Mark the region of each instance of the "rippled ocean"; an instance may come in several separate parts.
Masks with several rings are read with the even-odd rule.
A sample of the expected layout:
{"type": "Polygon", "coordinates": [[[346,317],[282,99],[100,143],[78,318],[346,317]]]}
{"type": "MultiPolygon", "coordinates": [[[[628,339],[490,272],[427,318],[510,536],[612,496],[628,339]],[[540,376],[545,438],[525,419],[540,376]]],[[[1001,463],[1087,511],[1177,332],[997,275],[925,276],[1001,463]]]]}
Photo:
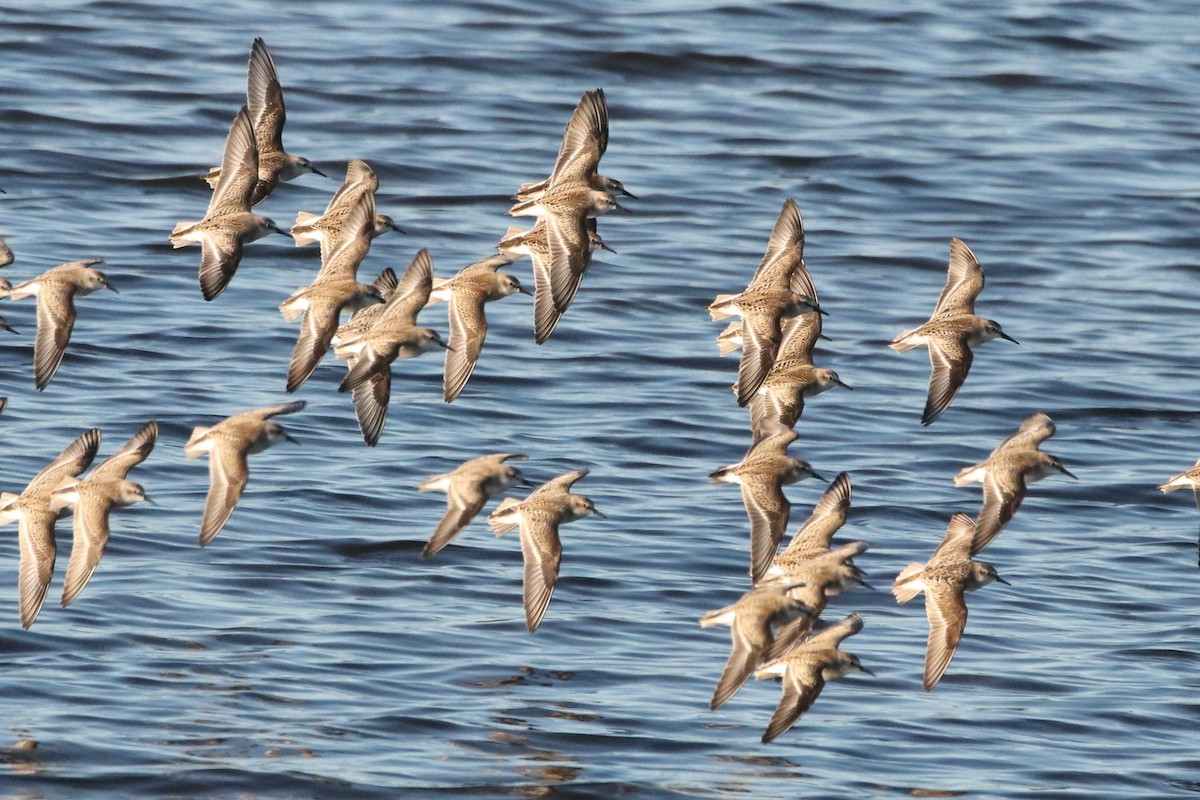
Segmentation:
{"type": "MultiPolygon", "coordinates": [[[[33,301],[0,306],[19,336],[0,337],[0,490],[17,491],[82,430],[104,428],[103,459],[151,418],[162,426],[157,450],[132,474],[157,502],[114,513],[108,552],[80,600],[58,607],[71,525],[59,523],[59,563],[42,616],[28,632],[17,621],[17,528],[0,529],[0,797],[339,797],[1188,797],[1200,792],[1200,635],[1197,510],[1188,492],[1162,496],[1155,487],[1200,457],[1200,31],[1192,2],[1046,0],[1006,3],[670,2],[232,3],[191,10],[173,2],[0,2],[0,234],[17,256],[2,275],[16,284],[62,262],[98,256],[118,293],[83,297],[64,364],[44,393],[32,390],[33,301]],[[176,222],[202,217],[209,191],[197,177],[219,159],[229,122],[244,99],[246,59],[256,35],[271,47],[288,102],[284,144],[328,173],[283,184],[258,208],[282,225],[325,206],[351,158],[365,158],[381,177],[378,205],[407,231],[376,240],[361,274],[402,267],[424,246],[441,278],[494,251],[515,186],[550,172],[564,125],[582,91],[603,86],[611,109],[610,145],[601,167],[638,197],[600,223],[606,243],[550,341],[535,346],[528,297],[492,303],[484,357],[459,400],[443,404],[439,355],[396,363],[390,419],[377,448],[364,446],[332,355],[297,394],[308,408],[281,420],[298,440],[252,458],[250,485],[222,534],[203,551],[195,544],[208,483],[207,463],[182,456],[190,430],[244,409],[281,402],[296,330],[275,309],[318,269],[318,252],[276,236],[251,244],[228,291],[206,304],[197,288],[198,249],[173,250],[166,237],[176,222]],[[749,445],[747,417],[730,392],[737,362],[719,356],[705,305],[750,280],[784,199],[798,202],[807,228],[806,260],[828,315],[816,359],[854,387],[809,399],[792,450],[826,478],[849,471],[855,500],[841,538],[872,543],[857,561],[871,584],[831,600],[825,619],[861,611],[865,629],[843,645],[875,672],[831,683],[796,727],[768,746],[758,741],[780,695],[776,683],[752,681],[719,712],[706,707],[730,646],[726,629],[700,629],[696,620],[747,589],[748,527],[737,488],[706,479],[749,445]],[[1036,410],[1050,414],[1059,430],[1044,446],[1078,476],[1036,483],[1010,526],[984,555],[1009,582],[970,595],[967,633],[943,681],[928,695],[920,686],[927,624],[919,602],[898,606],[887,590],[899,569],[932,553],[954,511],[977,512],[981,492],[951,483],[1036,410]],[[473,455],[524,452],[531,482],[586,465],[592,473],[577,485],[607,516],[564,526],[561,580],[540,630],[524,631],[518,540],[493,537],[481,516],[436,558],[417,558],[445,503],[413,487],[473,455]],[[927,318],[943,285],[951,236],[970,244],[988,275],[977,308],[1021,342],[983,344],[960,396],[934,426],[919,425],[930,367],[923,351],[896,355],[885,343],[927,318]]],[[[825,487],[811,479],[789,487],[793,531],[825,487]]],[[[446,334],[444,304],[420,319],[446,334]]],[[[531,286],[528,260],[510,269],[531,286]]]]}

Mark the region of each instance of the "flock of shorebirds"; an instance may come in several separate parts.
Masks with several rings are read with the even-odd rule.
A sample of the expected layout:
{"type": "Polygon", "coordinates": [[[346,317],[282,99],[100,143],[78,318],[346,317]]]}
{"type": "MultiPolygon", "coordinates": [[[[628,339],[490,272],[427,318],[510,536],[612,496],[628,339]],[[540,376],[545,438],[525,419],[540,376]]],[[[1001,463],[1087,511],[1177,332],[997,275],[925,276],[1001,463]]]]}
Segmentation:
{"type": "MultiPolygon", "coordinates": [[[[308,380],[330,347],[348,367],[338,391],[350,393],[365,443],[376,446],[387,418],[393,361],[444,349],[443,398],[453,403],[473,373],[487,334],[484,304],[516,293],[533,294],[535,341],[545,343],[572,302],[595,249],[608,249],[597,232],[596,216],[620,208],[613,198],[629,194],[618,182],[596,173],[608,139],[608,110],[603,90],[585,92],[570,121],[550,177],[518,187],[510,214],[537,218],[529,230],[510,226],[493,253],[447,279],[434,279],[430,252],[421,248],[401,277],[386,268],[370,284],[357,281],[358,270],[376,236],[400,228],[374,206],[379,180],[366,161],[350,160],[343,183],[319,215],[300,211],[290,232],[297,246],[319,242],[322,265],[311,283],[295,291],[278,306],[286,321],[300,321],[300,331],[287,372],[285,390],[293,393],[308,380]],[[443,301],[449,306],[449,338],[416,323],[420,310],[443,301]],[[525,255],[533,262],[534,292],[500,269],[525,255]]],[[[21,492],[0,494],[0,524],[19,522],[19,604],[21,625],[29,629],[42,609],[56,558],[55,524],[60,517],[73,513],[73,541],[61,605],[75,601],[98,565],[108,540],[110,510],[150,499],[126,474],[149,455],[157,440],[158,424],[150,422],[116,453],[81,478],[98,453],[102,432],[93,428],[77,438],[21,492]]],[[[200,245],[199,284],[204,300],[212,301],[228,288],[249,242],[285,230],[252,209],[284,182],[317,170],[308,159],[285,152],[282,138],[286,115],[282,89],[271,53],[262,38],[253,41],[248,66],[246,104],[237,111],[227,136],[221,162],[204,176],[213,191],[203,220],[178,223],[169,236],[174,247],[200,245]]],[[[598,512],[588,498],[569,491],[589,470],[577,469],[550,479],[523,500],[505,499],[488,519],[498,536],[518,527],[525,562],[524,603],[528,630],[537,629],[555,588],[561,554],[558,525],[598,512]]],[[[226,525],[250,477],[247,458],[291,437],[275,418],[302,410],[306,402],[298,400],[237,413],[209,427],[196,427],[183,449],[187,457],[209,456],[210,486],[200,526],[199,545],[208,545],[226,525]]],[[[75,299],[111,287],[94,258],[61,265],[19,285],[0,283],[0,296],[37,299],[37,333],[34,345],[34,387],[44,391],[61,365],[76,317],[75,299]]],[[[507,452],[471,459],[454,471],[425,481],[419,490],[446,492],[448,510],[421,555],[428,558],[450,542],[493,496],[525,481],[520,471],[506,462],[527,457],[507,452]]],[[[0,267],[13,261],[6,244],[0,252],[0,267]]],[[[13,330],[2,317],[0,328],[13,330]]]]}
{"type": "MultiPolygon", "coordinates": [[[[452,403],[473,373],[487,334],[484,304],[516,293],[533,294],[535,342],[546,342],[573,300],[596,249],[608,249],[597,232],[596,217],[620,208],[614,198],[631,195],[620,182],[597,172],[608,141],[608,110],[603,90],[585,91],[569,120],[552,173],[545,180],[520,186],[509,214],[537,218],[531,229],[509,228],[491,254],[448,279],[435,279],[428,250],[421,249],[401,277],[386,268],[369,284],[356,276],[374,238],[399,227],[374,207],[379,180],[366,161],[350,160],[344,181],[320,215],[300,211],[290,233],[297,245],[319,243],[322,264],[311,284],[299,288],[278,307],[287,321],[300,320],[300,331],[287,372],[285,390],[292,393],[307,381],[331,346],[348,369],[338,391],[350,393],[365,444],[378,443],[387,417],[393,361],[444,349],[443,398],[452,403]],[[420,310],[443,300],[449,307],[449,338],[416,323],[420,310]],[[533,261],[534,292],[500,269],[524,255],[533,261]]],[[[863,627],[857,612],[823,628],[818,621],[828,598],[864,583],[853,559],[869,549],[866,541],[833,542],[847,516],[853,495],[849,474],[838,474],[781,553],[791,507],[781,487],[816,474],[808,463],[786,453],[807,398],[844,384],[835,372],[812,363],[825,312],[803,258],[804,230],[797,204],[788,198],[773,228],[765,254],[745,291],[717,296],[708,309],[714,320],[735,318],[716,339],[722,355],[742,350],[734,392],[738,405],[748,407],[752,443],[741,462],[713,471],[711,481],[739,484],[749,523],[751,588],[733,604],[703,615],[700,625],[731,627],[732,648],[709,705],[714,710],[726,703],[751,676],[782,678],[783,694],[762,738],[765,743],[785,732],[811,706],[827,681],[869,669],[839,645],[863,627]]],[[[73,515],[73,539],[61,605],[77,599],[102,557],[109,535],[109,512],[150,498],[127,474],[151,453],[159,429],[152,421],[82,479],[99,450],[101,430],[85,431],[19,493],[0,494],[0,524],[18,521],[20,620],[29,629],[43,605],[56,560],[55,525],[60,516],[73,515]]],[[[901,604],[924,592],[929,627],[923,686],[930,691],[942,677],[962,637],[968,612],[963,595],[1001,579],[993,565],[973,559],[1010,523],[1030,483],[1056,473],[1073,477],[1057,458],[1038,448],[1056,429],[1048,416],[1035,412],[985,460],[954,475],[954,484],[982,483],[984,503],[976,517],[953,514],[942,542],[924,564],[910,564],[896,578],[891,591],[901,604]]],[[[262,38],[254,40],[249,61],[246,104],[234,116],[220,163],[205,175],[213,193],[203,220],[179,223],[169,236],[173,246],[201,245],[199,281],[204,300],[212,301],[230,286],[247,243],[284,230],[252,209],[281,183],[318,170],[305,158],[286,153],[281,140],[286,111],[274,62],[262,38]]],[[[948,279],[928,322],[899,334],[889,346],[898,352],[927,347],[932,369],[922,423],[928,426],[947,410],[968,375],[974,347],[996,338],[1012,340],[997,322],[975,315],[974,302],[984,286],[984,271],[968,246],[957,238],[951,240],[948,279]]],[[[583,467],[552,477],[521,501],[505,497],[487,519],[497,537],[518,528],[524,561],[524,609],[528,631],[538,629],[553,594],[561,560],[560,525],[599,513],[589,499],[570,490],[589,471],[583,467]]],[[[210,484],[198,541],[207,546],[226,525],[248,481],[248,456],[292,438],[274,418],[304,409],[302,400],[242,412],[194,431],[184,447],[186,457],[209,456],[210,484]]],[[[0,296],[37,298],[37,325],[33,368],[35,389],[44,390],[61,365],[76,316],[75,299],[111,286],[93,258],[60,265],[16,287],[0,279],[0,296]]],[[[434,556],[467,526],[490,499],[524,482],[517,452],[476,457],[417,488],[447,493],[447,509],[420,557],[434,556]]],[[[1165,492],[1191,486],[1200,505],[1200,463],[1159,487],[1165,492]]],[[[12,252],[0,241],[0,267],[12,262],[12,252]]]]}
{"type": "MultiPolygon", "coordinates": [[[[750,589],[732,605],[706,613],[700,625],[731,627],[732,648],[709,705],[714,710],[726,703],[750,677],[782,677],[783,694],[761,740],[769,742],[790,728],[813,703],[827,681],[868,670],[853,653],[838,649],[842,641],[863,628],[857,612],[820,630],[816,625],[828,598],[863,584],[863,574],[852,560],[869,548],[865,541],[834,542],[832,537],[845,521],[853,495],[849,474],[838,474],[781,553],[791,507],[781,487],[816,474],[807,462],[786,454],[806,399],[836,387],[849,388],[834,371],[813,364],[813,350],[822,333],[823,310],[803,257],[804,233],[798,207],[788,198],[775,224],[764,255],[745,291],[717,296],[708,309],[714,321],[737,316],[716,338],[722,355],[742,350],[734,392],[740,405],[748,406],[752,443],[741,462],[713,471],[711,481],[739,484],[750,525],[750,589]]],[[[944,539],[926,563],[908,565],[894,581],[892,592],[901,604],[924,592],[930,629],[926,650],[924,685],[930,691],[942,677],[961,640],[967,616],[964,594],[1001,579],[992,565],[972,559],[1010,522],[1030,483],[1055,473],[1071,475],[1057,458],[1037,449],[1055,431],[1050,417],[1037,412],[982,463],[963,469],[954,479],[956,485],[982,482],[985,499],[976,520],[963,513],[953,515],[944,539]]],[[[947,409],[964,382],[972,362],[972,348],[995,338],[1011,339],[997,322],[975,315],[974,304],[985,283],[983,269],[967,245],[957,238],[951,240],[948,279],[929,321],[896,337],[889,346],[900,353],[923,345],[929,351],[931,374],[922,424],[930,425],[947,409]]]]}

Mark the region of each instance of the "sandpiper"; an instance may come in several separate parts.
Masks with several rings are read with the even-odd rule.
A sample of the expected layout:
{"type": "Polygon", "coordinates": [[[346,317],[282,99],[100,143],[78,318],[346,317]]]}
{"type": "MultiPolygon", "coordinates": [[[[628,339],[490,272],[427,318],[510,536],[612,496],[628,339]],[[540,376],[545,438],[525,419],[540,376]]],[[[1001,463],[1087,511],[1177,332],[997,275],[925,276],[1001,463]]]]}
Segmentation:
{"type": "Polygon", "coordinates": [[[59,368],[77,316],[73,298],[85,296],[102,289],[118,291],[109,284],[105,275],[94,267],[102,259],[88,259],[59,265],[32,279],[7,290],[2,294],[15,300],[33,296],[37,297],[37,312],[38,326],[34,346],[34,369],[35,387],[39,392],[46,387],[59,368]]]}
{"type": "Polygon", "coordinates": [[[568,249],[559,247],[552,250],[546,221],[540,218],[530,230],[524,231],[517,227],[510,227],[496,248],[514,259],[527,254],[533,263],[534,287],[534,324],[535,342],[540,345],[547,340],[570,305],[591,262],[592,254],[597,248],[615,252],[603,242],[596,230],[595,220],[587,220],[584,227],[587,234],[587,246],[578,258],[568,249]]]}
{"type": "Polygon", "coordinates": [[[944,673],[961,640],[967,617],[964,593],[974,591],[996,581],[1007,584],[990,564],[971,560],[972,542],[976,535],[975,523],[967,514],[958,513],[952,517],[943,541],[925,564],[913,563],[906,567],[895,580],[892,591],[899,603],[905,603],[923,591],[930,628],[925,659],[924,686],[926,691],[932,690],[944,673]]]}
{"type": "MultiPolygon", "coordinates": [[[[776,358],[758,390],[749,403],[752,436],[756,439],[794,426],[803,412],[805,398],[814,396],[836,386],[852,389],[832,370],[813,365],[811,358],[813,346],[821,331],[820,315],[815,312],[808,312],[783,321],[781,328],[782,341],[776,358]]],[[[738,387],[736,383],[732,389],[737,393],[738,387]]]]}
{"type": "MultiPolygon", "coordinates": [[[[247,81],[247,103],[257,148],[258,158],[256,179],[249,202],[254,205],[266,198],[281,181],[286,182],[306,173],[324,174],[315,168],[307,158],[287,154],[283,149],[282,135],[286,114],[282,91],[273,59],[263,39],[259,37],[254,40],[248,64],[247,81]]],[[[212,168],[205,177],[210,186],[215,188],[227,165],[223,162],[221,166],[212,168]]]]}
{"type": "Polygon", "coordinates": [[[543,183],[523,185],[516,196],[518,200],[507,212],[515,216],[531,215],[539,217],[540,231],[536,226],[527,236],[541,236],[541,240],[527,245],[544,253],[545,276],[538,276],[539,256],[532,248],[529,252],[535,264],[535,338],[540,344],[548,336],[569,304],[589,264],[593,245],[594,218],[611,211],[623,210],[612,197],[627,193],[620,183],[596,174],[596,168],[608,142],[608,112],[603,90],[597,90],[583,95],[566,129],[562,146],[552,174],[543,183]],[[553,292],[552,302],[542,291],[543,283],[548,283],[553,292]]]}
{"type": "Polygon", "coordinates": [[[441,281],[435,279],[428,304],[449,301],[449,338],[444,365],[444,401],[450,403],[457,397],[472,374],[483,347],[488,327],[483,304],[517,293],[530,294],[513,275],[499,272],[500,268],[513,262],[505,254],[486,258],[463,268],[452,278],[441,281]]]}
{"type": "Polygon", "coordinates": [[[447,510],[421,554],[422,560],[437,553],[459,534],[480,511],[489,498],[525,480],[519,468],[505,462],[514,460],[523,461],[529,459],[526,455],[514,453],[499,453],[470,459],[449,473],[432,477],[417,486],[418,491],[439,491],[447,494],[447,510]]]}
{"type": "Polygon", "coordinates": [[[609,135],[609,115],[604,89],[596,89],[583,94],[565,128],[562,144],[551,175],[541,182],[522,184],[514,196],[515,201],[537,200],[553,183],[566,181],[586,183],[591,189],[604,192],[611,197],[622,196],[634,197],[620,182],[597,173],[598,164],[607,147],[609,135]]]}
{"type": "Polygon", "coordinates": [[[777,656],[774,652],[774,630],[808,614],[808,609],[800,602],[788,595],[786,586],[772,585],[765,587],[752,589],[744,594],[733,604],[707,613],[698,621],[701,627],[726,626],[730,628],[732,648],[716,687],[709,708],[714,711],[725,704],[743,685],[761,662],[777,656]]]}
{"type": "Polygon", "coordinates": [[[782,677],[782,697],[762,737],[762,743],[768,743],[792,727],[795,723],[811,706],[827,682],[857,672],[873,675],[871,671],[863,666],[856,655],[838,650],[838,646],[845,638],[860,631],[862,627],[861,615],[855,613],[813,635],[785,654],[757,669],[754,674],[757,679],[782,677]]]}
{"type": "Polygon", "coordinates": [[[54,526],[61,510],[53,506],[53,493],[69,485],[92,463],[101,440],[101,430],[93,428],[78,437],[52,462],[34,477],[20,495],[6,492],[0,495],[0,526],[17,520],[19,528],[19,605],[22,628],[28,629],[35,621],[41,609],[52,576],[56,553],[54,526]]]}
{"type": "Polygon", "coordinates": [[[960,486],[975,482],[983,483],[984,500],[975,529],[975,536],[970,553],[974,555],[984,549],[1004,528],[1012,518],[1025,496],[1027,485],[1053,474],[1062,474],[1075,479],[1057,457],[1038,450],[1038,445],[1055,433],[1055,427],[1048,415],[1038,412],[1026,419],[1016,433],[1006,439],[981,463],[962,469],[954,478],[955,485],[960,486]]]}
{"type": "Polygon", "coordinates": [[[740,485],[744,504],[750,522],[751,560],[750,573],[753,581],[757,581],[767,569],[784,535],[791,506],[782,491],[782,486],[810,477],[820,478],[806,461],[786,455],[786,447],[798,437],[795,432],[790,430],[757,441],[749,448],[741,462],[714,471],[709,477],[713,483],[726,482],[740,485]]]}
{"type": "Polygon", "coordinates": [[[974,301],[984,285],[984,273],[972,251],[959,238],[952,238],[947,281],[929,321],[917,328],[901,332],[888,346],[900,353],[923,346],[928,349],[932,370],[922,424],[930,425],[945,411],[960,389],[969,371],[973,358],[971,348],[999,337],[1017,343],[1015,339],[1005,333],[997,322],[974,315],[974,301]]]}
{"type": "Polygon", "coordinates": [[[204,219],[197,222],[179,222],[169,238],[174,248],[180,248],[193,243],[202,244],[202,254],[199,275],[200,286],[205,300],[211,301],[225,290],[240,264],[244,244],[274,233],[286,234],[269,218],[251,213],[251,198],[258,176],[258,155],[249,113],[243,105],[235,118],[227,138],[220,175],[215,187],[204,219]]]}
{"type": "Polygon", "coordinates": [[[208,453],[209,457],[210,484],[199,536],[200,547],[210,543],[222,529],[240,498],[249,477],[248,456],[259,453],[282,441],[297,442],[279,424],[270,420],[273,416],[298,412],[306,406],[305,401],[295,401],[245,411],[231,416],[210,427],[196,426],[184,448],[185,456],[189,459],[208,453]]]}
{"type": "Polygon", "coordinates": [[[707,309],[714,321],[738,315],[742,320],[742,354],[736,392],[739,405],[746,406],[758,391],[775,361],[782,338],[782,320],[810,311],[821,312],[815,290],[802,258],[804,238],[802,222],[794,202],[789,198],[785,203],[775,224],[766,251],[750,283],[742,293],[718,295],[707,309]]]}
{"type": "Polygon", "coordinates": [[[83,480],[72,480],[52,494],[51,509],[60,512],[69,508],[73,513],[73,541],[61,601],[63,607],[70,605],[88,583],[104,552],[110,535],[109,514],[113,508],[126,507],[149,499],[142,486],[125,478],[129,470],[146,459],[155,446],[158,433],[157,423],[151,420],[118,451],[91,470],[83,480]]]}
{"type": "Polygon", "coordinates": [[[410,264],[395,291],[377,314],[372,315],[370,327],[364,330],[352,330],[334,344],[337,358],[347,360],[348,371],[338,391],[351,391],[364,441],[370,446],[377,444],[386,420],[391,386],[391,363],[398,358],[413,358],[436,347],[447,347],[437,331],[416,325],[416,316],[428,301],[432,287],[432,263],[427,249],[421,249],[410,264]]]}
{"type": "Polygon", "coordinates": [[[506,497],[487,519],[497,537],[519,527],[524,566],[523,593],[527,630],[532,633],[538,628],[553,594],[559,572],[561,556],[561,544],[558,530],[560,525],[575,521],[589,515],[604,517],[586,496],[569,493],[570,486],[590,472],[586,467],[554,477],[536,489],[523,502],[506,497]]]}
{"type": "Polygon", "coordinates": [[[313,242],[320,242],[323,262],[338,248],[342,236],[356,236],[371,240],[389,231],[404,232],[389,216],[373,212],[365,224],[356,220],[347,223],[347,218],[361,196],[367,193],[373,197],[379,185],[378,177],[366,162],[356,159],[348,163],[345,181],[329,201],[324,211],[319,215],[302,211],[298,213],[291,232],[297,247],[313,242]]]}
{"type": "Polygon", "coordinates": [[[1157,487],[1164,493],[1170,493],[1182,488],[1192,488],[1199,509],[1200,507],[1200,459],[1192,468],[1176,475],[1166,482],[1157,487]]]}
{"type": "MultiPolygon", "coordinates": [[[[286,389],[289,393],[299,388],[314,372],[335,334],[342,311],[347,308],[354,310],[385,302],[380,290],[375,285],[359,283],[356,277],[358,268],[367,248],[362,237],[350,236],[339,242],[337,249],[325,260],[315,281],[310,285],[297,290],[278,308],[288,322],[302,316],[300,332],[288,370],[286,389]]],[[[368,223],[374,208],[373,198],[367,193],[358,197],[344,219],[351,227],[368,223]]]]}
{"type": "Polygon", "coordinates": [[[285,319],[294,319],[294,309],[303,304],[300,332],[291,359],[287,375],[286,392],[293,392],[306,382],[321,361],[338,327],[340,314],[344,308],[362,308],[368,305],[385,303],[382,295],[374,285],[361,283],[351,278],[320,281],[298,290],[284,303],[288,310],[284,311],[285,319]]]}
{"type": "Polygon", "coordinates": [[[355,278],[359,267],[369,251],[373,237],[372,219],[376,216],[374,195],[370,193],[361,193],[342,210],[340,230],[338,237],[328,236],[322,239],[321,264],[316,281],[338,278],[355,278]]]}
{"type": "Polygon", "coordinates": [[[528,247],[543,250],[545,254],[542,260],[530,250],[535,268],[535,339],[545,341],[570,303],[590,263],[594,243],[590,231],[594,230],[593,217],[604,211],[620,208],[603,192],[589,189],[585,183],[554,184],[536,200],[532,200],[520,207],[532,209],[520,212],[535,214],[541,217],[526,238],[540,236],[545,241],[529,242],[528,247]],[[549,285],[552,297],[540,290],[543,285],[549,285]],[[544,266],[545,274],[539,277],[539,263],[544,266]]]}

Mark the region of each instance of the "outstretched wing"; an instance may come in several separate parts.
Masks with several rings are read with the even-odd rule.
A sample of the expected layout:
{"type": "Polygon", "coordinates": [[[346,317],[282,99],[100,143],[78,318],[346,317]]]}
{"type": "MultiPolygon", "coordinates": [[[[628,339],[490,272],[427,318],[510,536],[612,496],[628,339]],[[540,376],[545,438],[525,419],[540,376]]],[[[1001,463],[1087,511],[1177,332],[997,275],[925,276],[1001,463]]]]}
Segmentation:
{"type": "Polygon", "coordinates": [[[974,314],[974,301],[983,288],[985,280],[983,270],[973,253],[962,240],[952,237],[947,282],[937,302],[932,318],[951,315],[974,314]]]}

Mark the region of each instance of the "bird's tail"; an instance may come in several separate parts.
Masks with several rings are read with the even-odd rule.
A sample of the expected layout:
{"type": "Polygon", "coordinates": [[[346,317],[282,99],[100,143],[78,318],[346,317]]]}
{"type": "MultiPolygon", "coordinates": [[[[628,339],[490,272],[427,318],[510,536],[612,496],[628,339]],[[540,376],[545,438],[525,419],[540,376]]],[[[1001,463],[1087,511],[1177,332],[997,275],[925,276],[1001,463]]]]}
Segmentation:
{"type": "Polygon", "coordinates": [[[736,315],[733,311],[727,310],[727,304],[730,299],[737,296],[736,294],[719,294],[708,307],[709,312],[713,321],[717,321],[736,315]]]}
{"type": "Polygon", "coordinates": [[[497,537],[502,536],[517,527],[519,523],[515,519],[515,515],[511,513],[506,513],[506,510],[520,503],[514,498],[504,498],[488,518],[488,523],[497,537]]]}
{"type": "Polygon", "coordinates": [[[918,343],[906,340],[916,330],[914,329],[902,331],[888,346],[896,352],[906,352],[919,346],[918,343]]]}
{"type": "Polygon", "coordinates": [[[895,580],[891,591],[899,603],[905,603],[912,599],[923,591],[923,584],[918,577],[924,568],[924,564],[912,563],[902,570],[895,580]]]}
{"type": "Polygon", "coordinates": [[[201,443],[201,441],[209,431],[210,427],[197,426],[194,429],[188,441],[184,447],[185,456],[189,459],[195,458],[205,453],[210,449],[207,443],[201,443]]]}
{"type": "Polygon", "coordinates": [[[301,246],[310,243],[319,241],[319,236],[313,235],[311,228],[307,227],[320,216],[311,212],[301,211],[297,213],[295,222],[290,231],[295,241],[296,246],[301,246]]]}

